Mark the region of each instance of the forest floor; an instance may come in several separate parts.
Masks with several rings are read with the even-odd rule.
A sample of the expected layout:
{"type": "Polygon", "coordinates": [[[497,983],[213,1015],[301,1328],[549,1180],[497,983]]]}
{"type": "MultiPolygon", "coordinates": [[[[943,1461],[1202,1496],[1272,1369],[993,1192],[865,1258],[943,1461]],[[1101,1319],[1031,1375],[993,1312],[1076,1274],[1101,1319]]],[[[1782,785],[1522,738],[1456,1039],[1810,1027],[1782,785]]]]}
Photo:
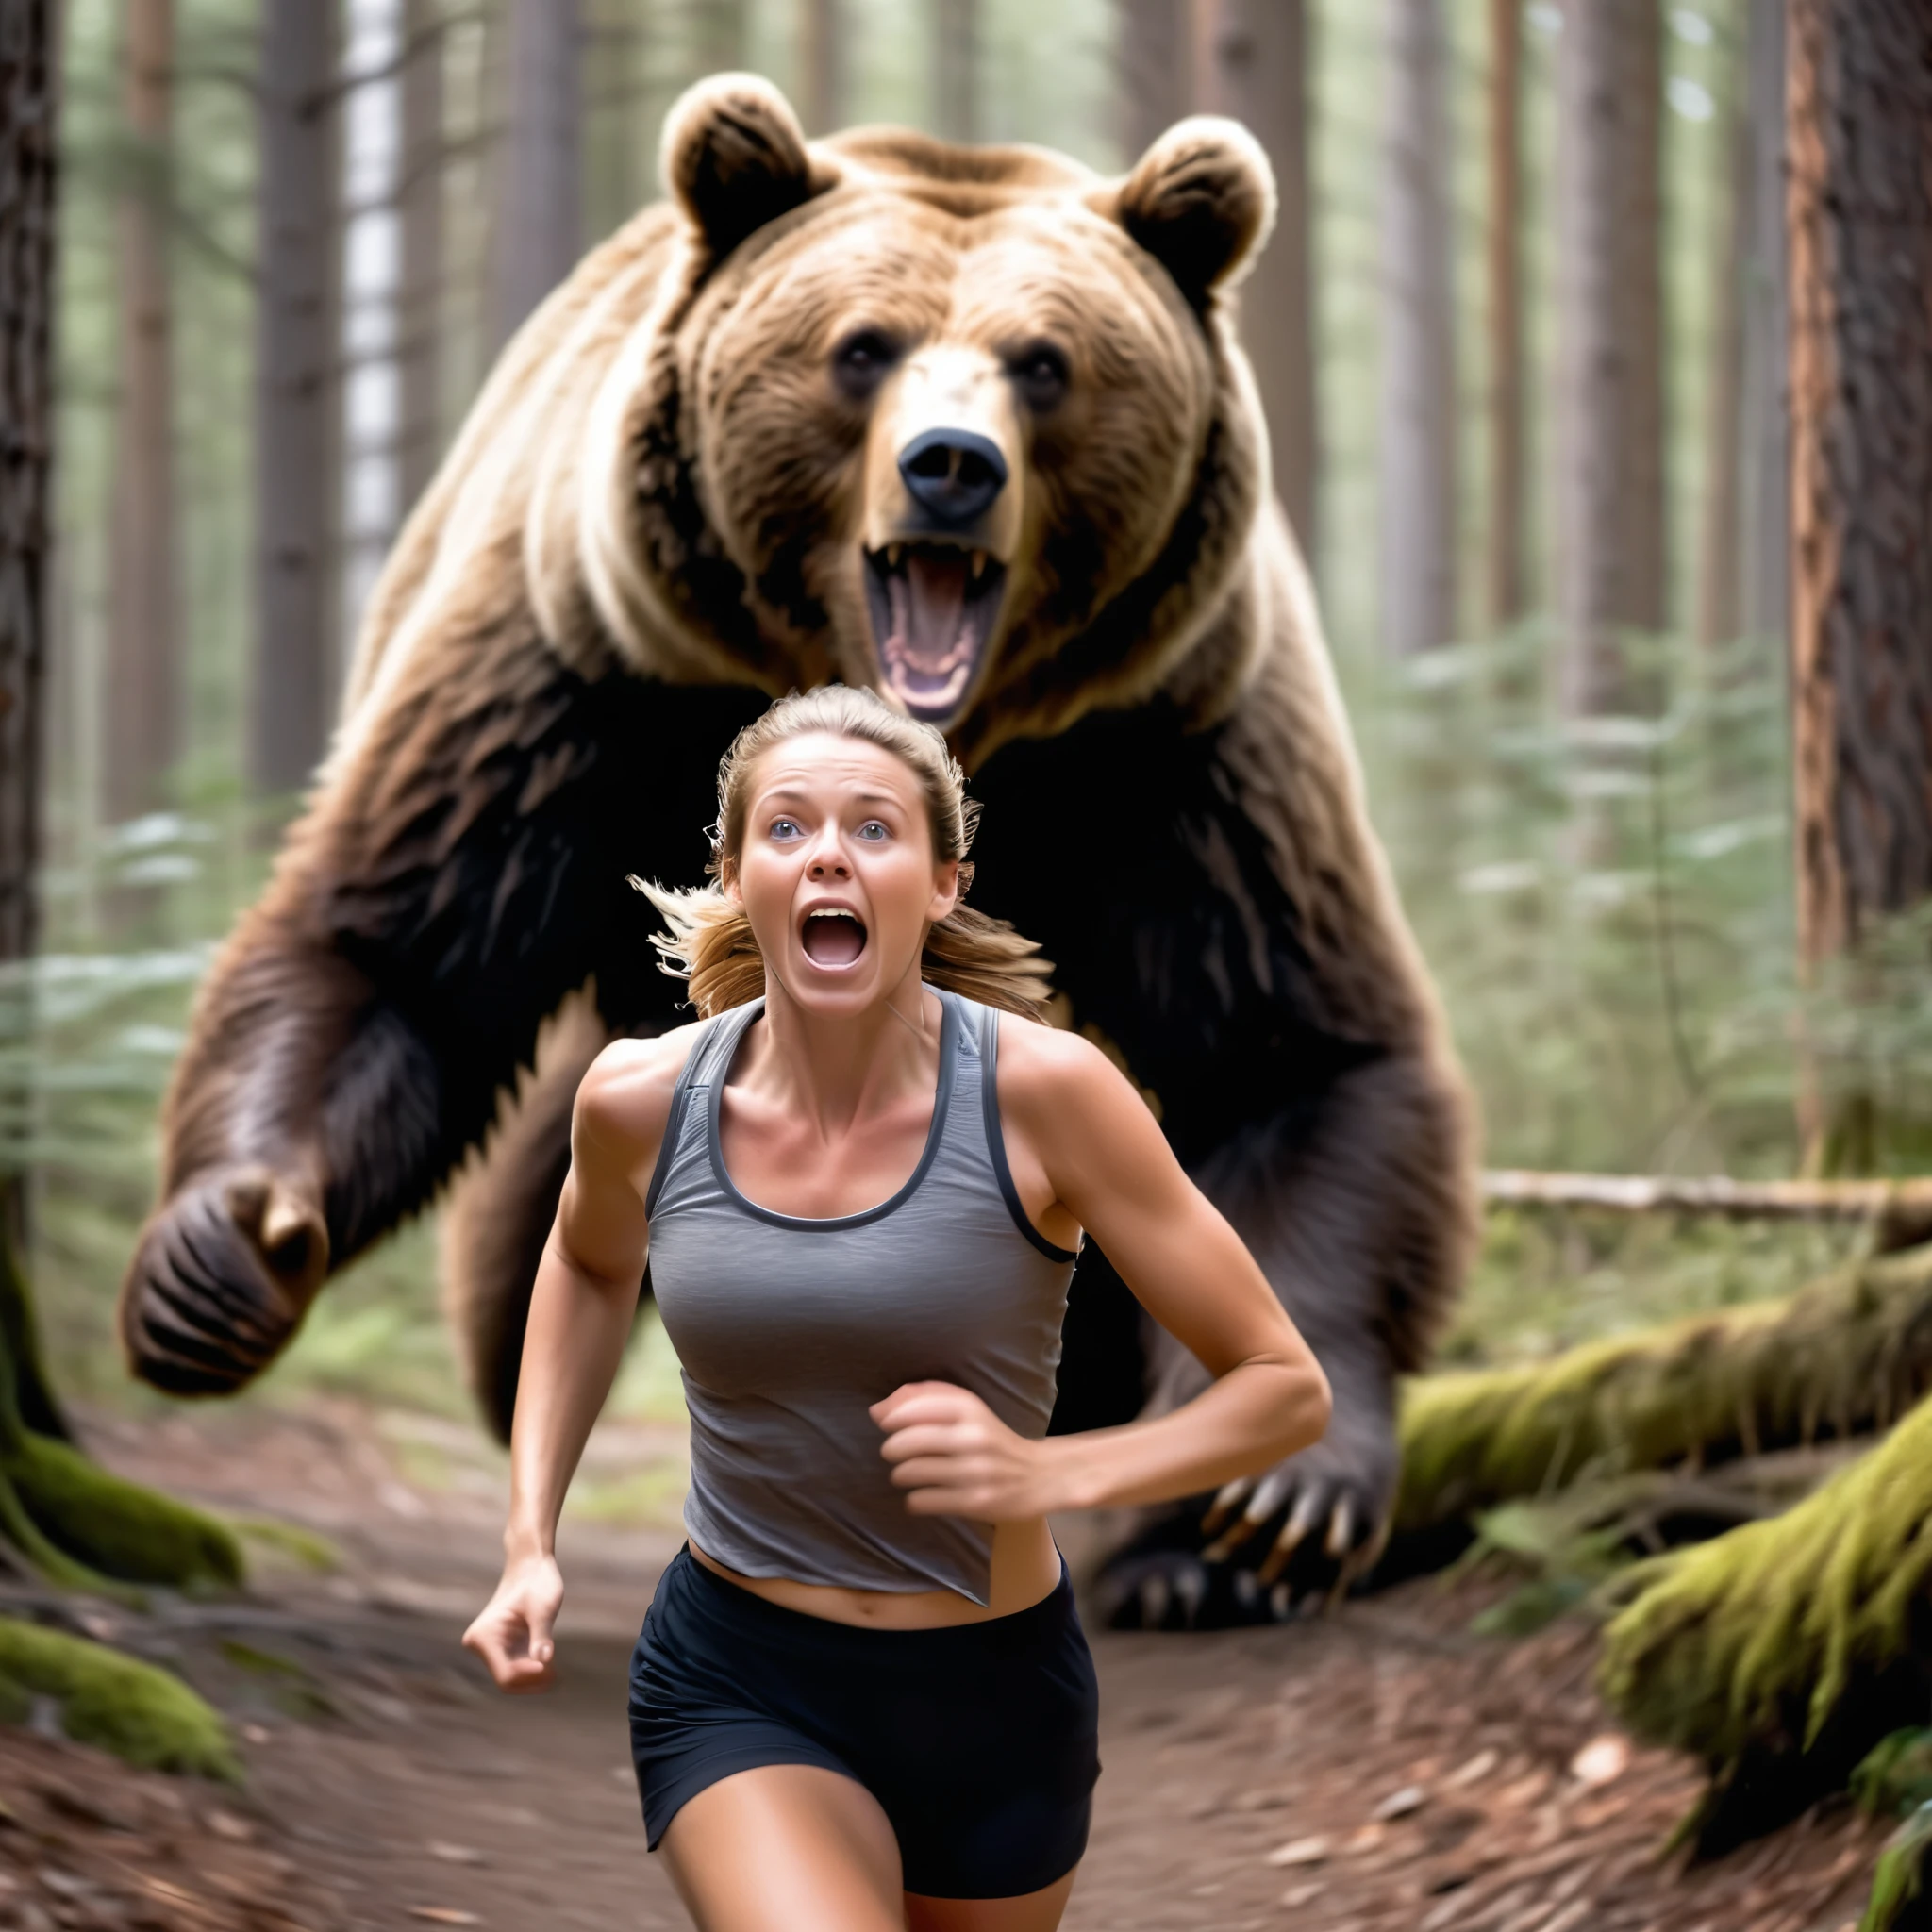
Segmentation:
{"type": "MultiPolygon", "coordinates": [[[[502,1457],[461,1424],[316,1400],[92,1422],[89,1445],[111,1465],[240,1517],[276,1518],[335,1546],[332,1570],[304,1566],[295,1538],[255,1535],[256,1580],[242,1600],[86,1613],[98,1632],[179,1670],[232,1716],[247,1767],[238,1790],[142,1774],[33,1728],[0,1732],[0,1926],[194,1932],[342,1932],[414,1926],[674,1928],[687,1924],[663,1871],[644,1851],[624,1717],[626,1657],[657,1576],[675,1550],[682,1440],[674,1424],[605,1424],[588,1460],[590,1507],[567,1519],[559,1550],[570,1592],[559,1630],[559,1685],[549,1697],[500,1698],[456,1641],[495,1577],[503,1491],[502,1457]]],[[[1422,1582],[1277,1628],[1188,1636],[1091,1633],[1103,1690],[1102,1775],[1092,1840],[1065,1923],[1069,1932],[1291,1927],[1351,1932],[1851,1932],[1886,1828],[1837,1807],[1718,1863],[1688,1872],[1660,1849],[1699,1786],[1694,1766],[1620,1738],[1591,1690],[1594,1636],[1576,1623],[1516,1643],[1469,1635],[1472,1590],[1422,1582]]]]}

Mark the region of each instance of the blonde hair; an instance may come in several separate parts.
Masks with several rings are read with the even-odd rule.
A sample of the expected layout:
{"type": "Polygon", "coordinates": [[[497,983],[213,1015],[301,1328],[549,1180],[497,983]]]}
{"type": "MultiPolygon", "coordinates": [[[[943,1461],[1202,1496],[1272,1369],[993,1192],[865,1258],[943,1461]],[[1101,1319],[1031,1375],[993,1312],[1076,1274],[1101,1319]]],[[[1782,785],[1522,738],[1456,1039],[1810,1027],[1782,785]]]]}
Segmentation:
{"type": "MultiPolygon", "coordinates": [[[[963,898],[974,869],[966,860],[980,808],[965,796],[964,774],[939,730],[894,710],[864,688],[839,685],[791,695],[774,703],[734,739],[719,768],[719,817],[711,831],[710,877],[720,879],[736,867],[742,846],[751,772],[767,750],[801,735],[823,733],[872,742],[899,758],[917,778],[925,800],[936,862],[960,861],[959,891],[963,898]]],[[[743,906],[714,886],[678,892],[633,876],[630,881],[662,915],[669,931],[652,936],[664,972],[688,980],[691,1001],[704,1018],[760,996],[765,991],[765,967],[743,906]]],[[[959,905],[927,929],[921,967],[924,981],[976,1001],[1030,1018],[1042,1019],[1051,991],[1051,964],[1011,925],[959,905]]]]}

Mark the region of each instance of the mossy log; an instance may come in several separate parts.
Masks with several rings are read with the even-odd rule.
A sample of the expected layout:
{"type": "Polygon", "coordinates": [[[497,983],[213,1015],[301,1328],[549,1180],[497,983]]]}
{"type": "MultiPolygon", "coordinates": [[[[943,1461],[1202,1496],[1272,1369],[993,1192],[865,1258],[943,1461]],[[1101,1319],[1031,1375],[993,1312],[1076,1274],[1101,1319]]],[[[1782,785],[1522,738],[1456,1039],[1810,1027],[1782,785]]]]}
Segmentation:
{"type": "Polygon", "coordinates": [[[1405,1389],[1401,1414],[1402,1476],[1393,1526],[1397,1537],[1423,1537],[1510,1499],[1544,1493],[1583,1478],[1686,1464],[1703,1468],[1742,1456],[1884,1430],[1932,1385],[1932,1245],[1846,1264],[1781,1301],[1741,1305],[1579,1347],[1545,1363],[1423,1377],[1405,1389]]]}
{"type": "Polygon", "coordinates": [[[18,1720],[28,1714],[36,1698],[51,1698],[59,1706],[62,1727],[68,1736],[145,1768],[239,1782],[242,1770],[227,1727],[217,1712],[177,1677],[100,1643],[10,1618],[0,1618],[0,1715],[18,1720]]]}
{"type": "Polygon", "coordinates": [[[1745,1525],[1712,1541],[1636,1566],[1618,1590],[1624,1605],[1606,1631],[1602,1683],[1606,1697],[1639,1735],[1700,1756],[1713,1773],[1709,1796],[1693,1825],[1707,1850],[1777,1824],[1825,1791],[1843,1788],[1853,1769],[1907,1711],[1924,1708],[1932,1641],[1932,1402],[1915,1408],[1884,1441],[1781,1516],[1745,1525]]]}
{"type": "Polygon", "coordinates": [[[142,1584],[183,1588],[233,1586],[243,1574],[240,1543],[225,1524],[193,1508],[101,1469],[51,1431],[62,1427],[40,1364],[29,1291],[10,1241],[0,1222],[0,1540],[17,1559],[56,1585],[109,1591],[142,1584]]]}

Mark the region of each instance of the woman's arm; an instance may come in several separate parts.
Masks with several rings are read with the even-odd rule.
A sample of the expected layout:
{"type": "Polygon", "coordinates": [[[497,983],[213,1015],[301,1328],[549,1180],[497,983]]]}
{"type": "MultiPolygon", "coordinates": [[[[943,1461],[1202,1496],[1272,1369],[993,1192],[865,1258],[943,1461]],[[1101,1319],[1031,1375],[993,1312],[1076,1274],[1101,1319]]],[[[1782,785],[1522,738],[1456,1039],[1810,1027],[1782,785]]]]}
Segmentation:
{"type": "Polygon", "coordinates": [[[1143,1101],[1100,1052],[1076,1035],[1018,1024],[1002,1027],[998,1098],[1022,1198],[1037,1190],[1092,1233],[1144,1307],[1217,1377],[1195,1400],[1156,1420],[1038,1441],[1019,1438],[968,1392],[937,1382],[907,1386],[874,1407],[895,1482],[908,1489],[912,1512],[961,1514],[986,1521],[1020,1520],[1063,1509],[1158,1502],[1209,1491],[1235,1476],[1266,1468],[1322,1438],[1331,1403],[1325,1377],[1238,1235],[1182,1171],[1143,1101]]]}
{"type": "Polygon", "coordinates": [[[611,1386],[636,1313],[648,1238],[641,1195],[665,1131],[673,1089],[690,1045],[689,1028],[655,1041],[619,1042],[598,1058],[580,1087],[573,1116],[571,1167],[534,1285],[522,1357],[510,1447],[511,1488],[504,1575],[492,1599],[465,1633],[463,1643],[483,1657],[499,1688],[513,1691],[545,1689],[552,1678],[552,1630],[564,1591],[554,1555],[555,1533],[568,1485],[611,1386]]]}

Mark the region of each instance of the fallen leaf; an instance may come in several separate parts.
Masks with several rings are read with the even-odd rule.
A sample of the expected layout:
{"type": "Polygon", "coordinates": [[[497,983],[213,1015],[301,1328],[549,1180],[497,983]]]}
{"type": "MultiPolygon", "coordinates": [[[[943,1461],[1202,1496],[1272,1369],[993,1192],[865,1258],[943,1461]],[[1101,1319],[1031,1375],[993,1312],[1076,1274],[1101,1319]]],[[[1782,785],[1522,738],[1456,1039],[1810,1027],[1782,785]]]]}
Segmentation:
{"type": "Polygon", "coordinates": [[[476,1925],[482,1923],[477,1915],[458,1908],[429,1906],[413,1906],[408,1908],[408,1915],[413,1919],[442,1924],[460,1925],[476,1925]]]}
{"type": "Polygon", "coordinates": [[[1327,1890],[1324,1883],[1316,1882],[1303,1884],[1290,1888],[1281,1897],[1282,1906],[1290,1909],[1298,1909],[1311,1903],[1327,1890]]]}
{"type": "Polygon", "coordinates": [[[1617,1733],[1606,1733],[1591,1740],[1576,1753],[1569,1765],[1570,1774],[1588,1789],[1611,1783],[1626,1770],[1630,1761],[1631,1748],[1627,1739],[1617,1733]]]}
{"type": "Polygon", "coordinates": [[[1479,1781],[1493,1772],[1500,1762],[1500,1754],[1492,1748],[1486,1749],[1468,1760],[1443,1781],[1445,1789],[1460,1789],[1479,1781]]]}
{"type": "Polygon", "coordinates": [[[440,1840],[432,1840],[427,1842],[427,1849],[434,1857],[443,1861],[465,1866],[482,1866],[488,1861],[481,1852],[470,1847],[440,1840]]]}
{"type": "Polygon", "coordinates": [[[1287,1842],[1267,1855],[1264,1863],[1276,1869],[1312,1865],[1324,1861],[1329,1855],[1330,1843],[1325,1837],[1314,1836],[1287,1842]]]}
{"type": "Polygon", "coordinates": [[[1410,1785],[1394,1791],[1375,1807],[1371,1818],[1377,1822],[1391,1822],[1410,1815],[1422,1807],[1426,1801],[1426,1793],[1420,1786],[1410,1785]]]}

